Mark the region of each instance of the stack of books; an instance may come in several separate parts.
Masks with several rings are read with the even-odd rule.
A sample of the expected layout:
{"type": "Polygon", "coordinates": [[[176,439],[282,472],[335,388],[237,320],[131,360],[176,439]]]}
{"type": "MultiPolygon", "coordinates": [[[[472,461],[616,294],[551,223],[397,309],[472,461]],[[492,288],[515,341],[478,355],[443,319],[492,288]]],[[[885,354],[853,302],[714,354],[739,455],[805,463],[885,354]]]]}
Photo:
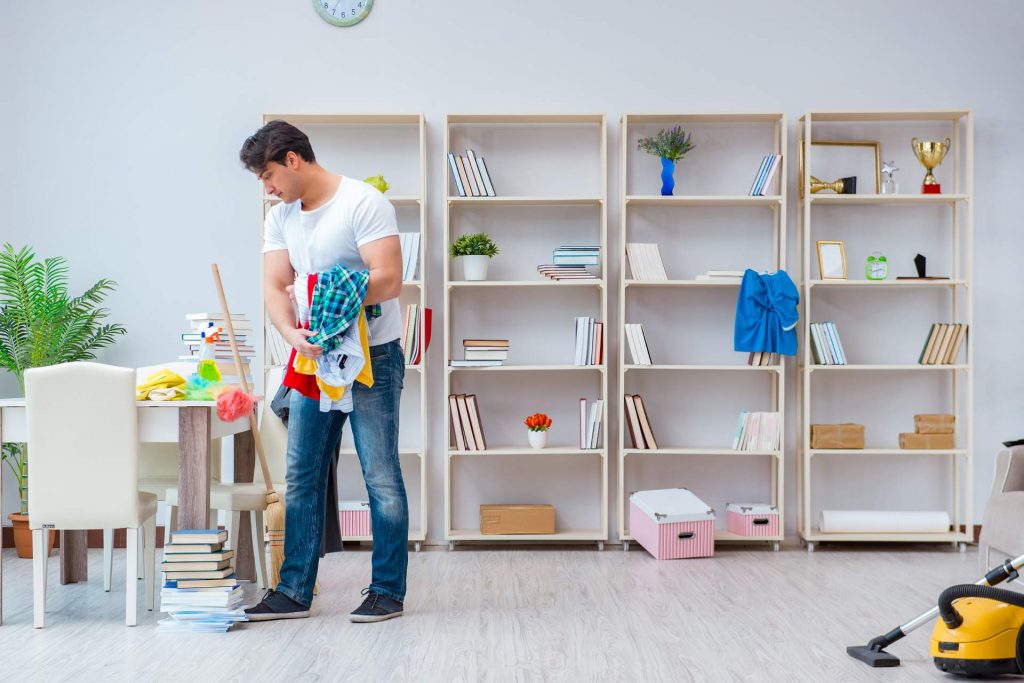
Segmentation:
{"type": "Polygon", "coordinates": [[[403,282],[407,282],[415,280],[419,257],[420,240],[421,236],[419,232],[400,232],[400,242],[403,259],[403,282]]]}
{"type": "Polygon", "coordinates": [[[626,421],[632,444],[632,448],[638,450],[646,450],[658,448],[648,417],[644,402],[639,395],[626,394],[624,398],[626,415],[626,421]]]}
{"type": "MultiPolygon", "coordinates": [[[[226,322],[222,314],[214,313],[190,313],[185,316],[190,327],[189,331],[181,334],[181,339],[190,352],[186,355],[179,356],[179,360],[194,362],[197,370],[203,339],[203,331],[212,326],[220,329],[219,341],[214,342],[214,355],[224,384],[240,384],[241,380],[236,369],[226,322]]],[[[249,384],[253,386],[253,377],[250,364],[255,357],[255,349],[247,340],[247,335],[253,331],[253,325],[244,314],[232,314],[232,326],[235,332],[243,371],[249,384]]],[[[282,363],[288,361],[286,356],[282,363]]]]}
{"type": "Polygon", "coordinates": [[[603,323],[597,322],[592,318],[586,316],[576,317],[575,353],[574,364],[579,366],[602,365],[604,356],[603,323]]]}
{"type": "Polygon", "coordinates": [[[463,339],[464,360],[451,360],[452,367],[486,367],[501,366],[508,359],[509,347],[509,339],[463,339]]]}
{"type": "Polygon", "coordinates": [[[591,280],[598,279],[598,274],[599,266],[568,265],[542,264],[537,266],[537,271],[543,276],[553,280],[591,280]]]}
{"type": "Polygon", "coordinates": [[[597,279],[600,275],[600,247],[588,245],[562,245],[552,252],[552,262],[548,264],[542,264],[537,267],[538,272],[546,277],[556,280],[585,279],[597,279]]]}
{"type": "Polygon", "coordinates": [[[171,542],[164,547],[164,559],[161,565],[165,580],[161,593],[161,611],[169,614],[170,618],[161,620],[158,624],[159,631],[180,632],[226,632],[236,622],[246,620],[242,604],[243,592],[236,579],[232,565],[234,551],[222,548],[227,539],[227,532],[215,529],[202,530],[180,530],[171,533],[171,542]]]}
{"type": "Polygon", "coordinates": [[[450,425],[452,432],[452,441],[458,451],[481,451],[486,450],[486,443],[479,408],[475,394],[453,394],[448,396],[450,417],[450,425]]]}
{"type": "Polygon", "coordinates": [[[959,355],[960,349],[967,335],[968,329],[967,324],[941,323],[936,323],[932,326],[918,362],[923,365],[950,364],[955,364],[959,355]]]}
{"type": "Polygon", "coordinates": [[[709,270],[704,273],[697,275],[695,279],[699,281],[738,283],[742,281],[744,271],[736,270],[709,270]]]}
{"type": "Polygon", "coordinates": [[[821,365],[847,365],[847,359],[835,324],[829,320],[821,323],[811,323],[810,327],[812,342],[812,353],[815,363],[821,365]]]}
{"type": "Polygon", "coordinates": [[[664,280],[668,279],[657,243],[627,243],[626,250],[630,271],[634,280],[664,280]]]}
{"type": "Polygon", "coordinates": [[[751,352],[748,356],[747,364],[753,366],[775,366],[779,364],[779,355],[775,353],[765,352],[751,352]]]}
{"type": "Polygon", "coordinates": [[[603,399],[596,399],[590,406],[589,412],[586,398],[581,398],[579,409],[579,447],[584,450],[597,449],[601,447],[601,438],[603,430],[603,399]]]}
{"type": "Polygon", "coordinates": [[[627,323],[625,326],[625,334],[634,365],[652,365],[652,362],[646,337],[642,324],[635,324],[627,323]]]}
{"type": "Polygon", "coordinates": [[[764,157],[762,161],[750,190],[750,196],[766,196],[768,189],[782,162],[782,155],[770,154],[764,157]]]}
{"type": "Polygon", "coordinates": [[[742,412],[740,415],[733,443],[733,449],[743,451],[777,451],[780,446],[779,412],[742,412]]]}
{"type": "Polygon", "coordinates": [[[420,365],[423,360],[431,339],[432,309],[415,304],[408,304],[406,311],[402,344],[406,365],[420,365]]]}
{"type": "Polygon", "coordinates": [[[458,156],[452,153],[447,154],[452,175],[457,192],[460,197],[470,196],[475,197],[496,197],[495,191],[486,164],[482,157],[478,157],[472,149],[467,149],[465,156],[458,156]]]}

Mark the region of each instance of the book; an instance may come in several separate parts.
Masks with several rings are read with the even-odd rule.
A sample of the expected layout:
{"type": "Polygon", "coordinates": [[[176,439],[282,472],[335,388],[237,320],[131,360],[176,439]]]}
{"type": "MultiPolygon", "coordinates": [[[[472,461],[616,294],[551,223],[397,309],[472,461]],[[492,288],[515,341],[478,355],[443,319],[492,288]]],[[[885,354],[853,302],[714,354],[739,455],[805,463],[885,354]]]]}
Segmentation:
{"type": "Polygon", "coordinates": [[[483,196],[476,181],[476,175],[472,169],[470,161],[467,156],[460,157],[466,176],[473,197],[483,196]]]}
{"type": "Polygon", "coordinates": [[[587,406],[587,398],[580,398],[579,403],[579,447],[582,449],[586,448],[586,437],[588,413],[587,406]]]}
{"type": "Polygon", "coordinates": [[[657,243],[627,243],[626,247],[628,260],[631,273],[634,280],[668,280],[667,276],[657,243]]]}
{"type": "Polygon", "coordinates": [[[967,330],[968,326],[965,324],[960,324],[958,327],[957,334],[945,361],[946,364],[956,364],[959,354],[960,349],[967,334],[967,330]]]}
{"type": "Polygon", "coordinates": [[[233,567],[227,566],[222,569],[198,571],[188,571],[182,570],[166,571],[165,575],[167,579],[218,579],[227,577],[234,572],[233,567]]]}
{"type": "Polygon", "coordinates": [[[456,156],[452,153],[448,153],[448,159],[455,187],[457,192],[460,197],[466,197],[466,190],[461,177],[459,168],[456,162],[456,156]]]}
{"type": "Polygon", "coordinates": [[[464,350],[464,356],[466,360],[507,360],[508,356],[508,349],[498,350],[485,349],[478,347],[471,347],[464,350]]]}
{"type": "Polygon", "coordinates": [[[461,180],[466,192],[466,196],[475,197],[479,195],[475,192],[469,181],[469,175],[468,171],[465,167],[464,159],[460,156],[456,156],[455,158],[460,177],[461,180]]]}
{"type": "MultiPolygon", "coordinates": [[[[216,562],[230,560],[235,556],[235,551],[231,549],[206,552],[174,552],[170,553],[165,551],[164,563],[169,561],[178,562],[216,562]]],[[[173,543],[166,548],[175,548],[173,543]]]]}
{"type": "Polygon", "coordinates": [[[472,430],[477,449],[482,451],[487,449],[485,437],[480,414],[479,407],[475,394],[466,395],[467,409],[469,416],[472,430]]]}
{"type": "Polygon", "coordinates": [[[781,165],[782,160],[782,156],[772,154],[769,164],[757,190],[757,196],[766,196],[768,188],[770,187],[774,176],[781,165]]]}
{"type": "Polygon", "coordinates": [[[476,183],[480,192],[481,196],[494,196],[493,193],[489,192],[484,184],[483,177],[475,152],[471,149],[467,149],[467,157],[475,177],[476,183]]]}
{"type": "Polygon", "coordinates": [[[733,449],[744,451],[777,451],[780,446],[780,429],[779,414],[775,412],[741,412],[739,418],[733,440],[733,449]]]}
{"type": "Polygon", "coordinates": [[[926,360],[934,343],[935,336],[939,325],[935,322],[931,327],[918,361],[919,364],[926,364],[926,360]]]}
{"type": "Polygon", "coordinates": [[[403,282],[411,281],[415,279],[419,258],[420,241],[421,237],[420,232],[402,232],[400,235],[401,248],[403,259],[403,282]]]}
{"type": "Polygon", "coordinates": [[[762,160],[752,183],[748,194],[755,197],[757,193],[758,183],[769,164],[771,155],[765,155],[762,160]]]}
{"type": "Polygon", "coordinates": [[[940,348],[942,347],[950,326],[944,323],[940,323],[939,328],[936,334],[936,339],[926,363],[932,365],[936,364],[940,348]]]}
{"type": "Polygon", "coordinates": [[[471,451],[480,450],[475,438],[470,420],[468,404],[465,394],[458,394],[456,397],[460,421],[462,425],[465,436],[466,444],[466,449],[471,451]]]}
{"type": "Polygon", "coordinates": [[[644,403],[642,399],[639,395],[634,395],[634,402],[641,429],[643,433],[644,441],[649,449],[654,449],[658,448],[644,403]]]}
{"type": "Polygon", "coordinates": [[[182,544],[165,544],[164,551],[165,556],[169,554],[187,554],[210,553],[220,552],[223,547],[221,543],[190,544],[180,543],[182,544]]]}
{"type": "Polygon", "coordinates": [[[483,157],[477,157],[478,165],[484,184],[488,196],[492,197],[496,196],[493,184],[490,175],[483,157]]]}
{"type": "Polygon", "coordinates": [[[458,407],[457,396],[453,394],[448,397],[449,404],[450,424],[452,434],[452,440],[457,450],[462,451],[467,450],[464,432],[462,428],[461,418],[458,407]]]}
{"type": "Polygon", "coordinates": [[[226,530],[210,529],[182,529],[171,532],[171,543],[176,544],[180,543],[187,544],[210,543],[222,544],[227,541],[228,534],[226,530]]]}
{"type": "Polygon", "coordinates": [[[639,420],[635,402],[634,395],[626,394],[624,398],[627,425],[630,436],[633,449],[646,449],[647,447],[644,441],[643,434],[639,424],[639,420]]]}
{"type": "Polygon", "coordinates": [[[225,587],[229,587],[237,585],[237,578],[232,574],[224,578],[206,579],[184,579],[168,580],[164,585],[185,589],[216,588],[225,587]]]}
{"type": "Polygon", "coordinates": [[[224,560],[204,562],[194,561],[172,561],[164,560],[160,566],[161,571],[166,572],[187,572],[200,571],[221,570],[230,566],[230,560],[224,560]]]}
{"type": "Polygon", "coordinates": [[[463,339],[463,345],[465,348],[474,347],[509,347],[509,340],[505,339],[463,339]]]}

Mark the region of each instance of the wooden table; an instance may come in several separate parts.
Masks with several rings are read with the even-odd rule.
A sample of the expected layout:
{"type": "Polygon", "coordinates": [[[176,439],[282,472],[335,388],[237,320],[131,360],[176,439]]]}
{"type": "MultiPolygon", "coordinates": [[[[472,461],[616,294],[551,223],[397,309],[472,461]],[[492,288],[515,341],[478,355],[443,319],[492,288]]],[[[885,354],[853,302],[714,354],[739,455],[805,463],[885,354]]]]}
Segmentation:
{"type": "MultiPolygon", "coordinates": [[[[226,424],[217,417],[215,403],[211,401],[137,401],[139,441],[147,443],[179,443],[179,496],[178,523],[181,528],[210,528],[210,455],[212,439],[233,436],[235,476],[235,482],[253,482],[255,462],[255,448],[247,417],[226,424]]],[[[60,554],[61,584],[87,580],[87,550],[85,530],[61,531],[60,554]]],[[[28,442],[25,399],[0,399],[0,442],[28,442]]],[[[236,539],[236,573],[240,579],[255,579],[255,569],[248,515],[242,515],[236,539]]],[[[2,563],[0,563],[0,623],[2,623],[2,563]]],[[[2,509],[2,492],[0,492],[0,509],[2,509]]]]}

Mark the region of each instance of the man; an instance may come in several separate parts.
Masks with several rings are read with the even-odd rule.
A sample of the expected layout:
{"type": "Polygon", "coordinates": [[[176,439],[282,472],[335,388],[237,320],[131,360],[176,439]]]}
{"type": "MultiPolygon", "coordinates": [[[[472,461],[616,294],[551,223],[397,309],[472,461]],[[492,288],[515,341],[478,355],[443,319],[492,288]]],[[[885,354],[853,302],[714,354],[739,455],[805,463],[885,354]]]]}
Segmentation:
{"type": "Polygon", "coordinates": [[[369,355],[373,378],[371,388],[357,382],[350,385],[354,406],[350,414],[337,410],[321,412],[320,403],[298,391],[291,392],[288,426],[285,555],[278,586],[246,613],[250,621],[308,617],[317,573],[329,469],[347,418],[351,423],[355,446],[368,492],[373,533],[372,582],[363,592],[365,599],[349,618],[357,623],[379,621],[403,615],[408,557],[408,506],[398,453],[399,407],[404,380],[404,355],[398,341],[403,333],[399,307],[403,265],[395,213],[391,204],[378,190],[358,180],[333,174],[317,163],[307,135],[285,121],[272,121],[245,141],[239,155],[244,166],[258,176],[266,193],[282,200],[267,214],[263,247],[265,304],[272,324],[299,355],[312,359],[320,358],[324,349],[307,341],[317,330],[298,329],[289,292],[297,274],[326,272],[337,266],[370,272],[363,306],[379,305],[379,315],[367,315],[369,355]]]}

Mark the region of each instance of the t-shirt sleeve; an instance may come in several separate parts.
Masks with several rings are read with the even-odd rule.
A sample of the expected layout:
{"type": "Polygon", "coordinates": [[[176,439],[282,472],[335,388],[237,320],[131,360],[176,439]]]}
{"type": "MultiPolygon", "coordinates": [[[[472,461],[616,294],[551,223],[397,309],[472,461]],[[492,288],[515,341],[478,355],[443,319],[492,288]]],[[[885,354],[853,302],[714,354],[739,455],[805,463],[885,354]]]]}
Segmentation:
{"type": "Polygon", "coordinates": [[[385,198],[383,194],[375,192],[364,196],[356,205],[353,212],[353,223],[357,247],[360,247],[370,242],[386,237],[399,235],[395,210],[390,201],[385,198]]]}
{"type": "Polygon", "coordinates": [[[284,235],[283,225],[276,207],[268,212],[265,218],[264,231],[264,242],[262,250],[263,253],[279,250],[286,250],[287,246],[284,235]]]}

